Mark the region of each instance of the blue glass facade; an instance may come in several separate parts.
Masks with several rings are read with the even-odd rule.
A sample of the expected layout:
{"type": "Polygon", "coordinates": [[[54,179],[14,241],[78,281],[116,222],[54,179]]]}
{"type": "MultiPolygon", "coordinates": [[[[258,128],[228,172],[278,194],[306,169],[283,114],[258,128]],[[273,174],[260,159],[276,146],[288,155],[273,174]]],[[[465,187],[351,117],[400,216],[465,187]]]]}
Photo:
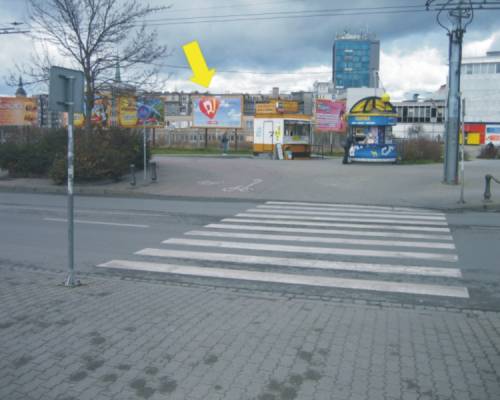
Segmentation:
{"type": "Polygon", "coordinates": [[[332,79],[336,88],[375,87],[375,82],[374,71],[378,71],[379,67],[379,42],[371,40],[345,39],[335,40],[333,48],[333,74],[332,79]]]}

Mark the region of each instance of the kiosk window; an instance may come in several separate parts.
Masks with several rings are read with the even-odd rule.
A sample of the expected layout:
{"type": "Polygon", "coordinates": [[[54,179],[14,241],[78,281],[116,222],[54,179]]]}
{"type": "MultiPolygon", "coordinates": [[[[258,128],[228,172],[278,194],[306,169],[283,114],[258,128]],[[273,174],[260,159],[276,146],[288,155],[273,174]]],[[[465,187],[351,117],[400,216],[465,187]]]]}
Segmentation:
{"type": "Polygon", "coordinates": [[[309,136],[310,132],[310,125],[308,121],[289,121],[285,120],[284,128],[285,130],[284,136],[309,136]]]}

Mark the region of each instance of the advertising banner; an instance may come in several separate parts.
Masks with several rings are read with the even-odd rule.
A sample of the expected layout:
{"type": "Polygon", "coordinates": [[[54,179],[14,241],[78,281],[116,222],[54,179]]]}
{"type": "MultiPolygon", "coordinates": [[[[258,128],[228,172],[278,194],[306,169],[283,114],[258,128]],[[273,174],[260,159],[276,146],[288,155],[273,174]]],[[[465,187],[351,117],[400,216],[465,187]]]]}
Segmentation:
{"type": "Polygon", "coordinates": [[[368,115],[366,116],[350,115],[348,118],[349,125],[356,126],[391,126],[396,125],[397,121],[397,117],[379,116],[372,116],[368,115]]]}
{"type": "Polygon", "coordinates": [[[193,127],[210,128],[242,128],[242,106],[243,104],[241,96],[195,96],[193,99],[193,127]]]}
{"type": "Polygon", "coordinates": [[[32,98],[18,97],[0,97],[0,126],[33,126],[37,125],[37,100],[32,98]]]}
{"type": "Polygon", "coordinates": [[[163,99],[158,97],[139,97],[136,102],[137,114],[137,123],[139,126],[154,127],[164,127],[165,123],[165,104],[163,99]]]}
{"type": "MultiPolygon", "coordinates": [[[[112,106],[110,94],[105,93],[103,94],[96,94],[94,101],[94,105],[92,111],[91,120],[93,125],[97,125],[103,127],[109,127],[112,110],[112,106]]],[[[74,113],[74,125],[76,128],[80,128],[84,126],[85,122],[85,118],[84,114],[80,113],[74,113]]]]}
{"type": "Polygon", "coordinates": [[[344,102],[325,99],[316,99],[316,128],[318,131],[339,132],[346,132],[346,122],[344,118],[346,110],[346,103],[344,102]]]}
{"type": "Polygon", "coordinates": [[[138,124],[137,109],[137,105],[136,98],[132,96],[123,96],[118,98],[117,102],[118,108],[118,123],[120,127],[129,128],[135,128],[138,124]]]}
{"type": "Polygon", "coordinates": [[[491,143],[496,146],[500,146],[500,125],[488,125],[486,126],[485,139],[485,144],[491,143]]]}

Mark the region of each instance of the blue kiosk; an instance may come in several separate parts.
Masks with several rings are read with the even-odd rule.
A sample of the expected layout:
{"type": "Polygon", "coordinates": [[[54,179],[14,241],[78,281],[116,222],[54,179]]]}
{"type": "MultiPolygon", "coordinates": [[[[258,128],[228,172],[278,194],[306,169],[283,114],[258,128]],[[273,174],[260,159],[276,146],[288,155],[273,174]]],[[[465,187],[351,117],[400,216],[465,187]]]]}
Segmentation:
{"type": "Polygon", "coordinates": [[[394,107],[391,103],[388,95],[384,94],[381,98],[376,96],[363,98],[353,105],[348,115],[348,133],[351,145],[349,152],[349,158],[351,162],[389,162],[396,163],[398,159],[396,147],[392,139],[392,126],[396,125],[398,116],[394,107]]]}

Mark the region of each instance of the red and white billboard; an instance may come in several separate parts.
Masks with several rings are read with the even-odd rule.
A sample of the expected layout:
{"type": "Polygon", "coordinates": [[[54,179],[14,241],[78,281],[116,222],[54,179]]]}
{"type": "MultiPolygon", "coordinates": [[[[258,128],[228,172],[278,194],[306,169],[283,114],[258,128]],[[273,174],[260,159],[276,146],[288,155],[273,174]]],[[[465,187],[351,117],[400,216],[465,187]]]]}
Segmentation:
{"type": "Polygon", "coordinates": [[[316,130],[326,132],[345,132],[347,125],[344,116],[346,112],[346,103],[342,101],[336,101],[325,99],[316,99],[316,130]]]}

